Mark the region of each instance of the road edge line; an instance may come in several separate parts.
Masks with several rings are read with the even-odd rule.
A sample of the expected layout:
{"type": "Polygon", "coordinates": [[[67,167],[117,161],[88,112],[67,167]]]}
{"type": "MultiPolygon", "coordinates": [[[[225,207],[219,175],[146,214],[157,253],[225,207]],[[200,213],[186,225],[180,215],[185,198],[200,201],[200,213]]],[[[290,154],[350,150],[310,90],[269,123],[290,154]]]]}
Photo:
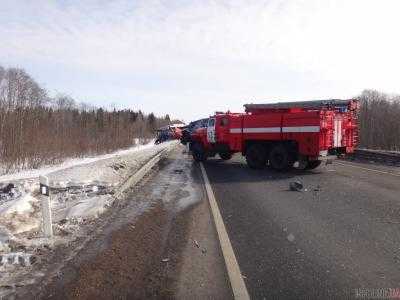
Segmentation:
{"type": "Polygon", "coordinates": [[[245,300],[250,299],[246,286],[244,281],[233,249],[227,232],[220,212],[210,183],[205,169],[202,163],[200,161],[200,166],[210,206],[218,236],[220,244],[232,290],[235,299],[241,299],[245,300]]]}

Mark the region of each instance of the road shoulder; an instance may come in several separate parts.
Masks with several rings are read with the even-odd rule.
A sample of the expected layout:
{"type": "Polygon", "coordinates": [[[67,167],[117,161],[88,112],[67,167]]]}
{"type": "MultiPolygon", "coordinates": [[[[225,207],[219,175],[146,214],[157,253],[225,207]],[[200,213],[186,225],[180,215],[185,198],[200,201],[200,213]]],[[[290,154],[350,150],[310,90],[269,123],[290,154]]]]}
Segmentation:
{"type": "Polygon", "coordinates": [[[188,214],[187,222],[186,243],[181,254],[180,271],[180,275],[175,287],[177,299],[233,299],[233,295],[231,289],[219,243],[218,238],[207,200],[205,199],[191,210],[188,214]]]}
{"type": "MultiPolygon", "coordinates": [[[[177,148],[159,164],[161,165],[129,192],[126,199],[110,210],[110,216],[100,220],[103,224],[95,233],[84,247],[58,271],[56,278],[50,278],[35,289],[25,289],[25,293],[19,294],[25,299],[141,299],[145,298],[168,299],[208,298],[231,299],[232,295],[221,251],[198,167],[182,153],[182,148],[177,148]],[[147,208],[138,216],[137,212],[145,203],[147,208]]],[[[62,251],[53,258],[59,261],[65,261],[62,251]]]]}

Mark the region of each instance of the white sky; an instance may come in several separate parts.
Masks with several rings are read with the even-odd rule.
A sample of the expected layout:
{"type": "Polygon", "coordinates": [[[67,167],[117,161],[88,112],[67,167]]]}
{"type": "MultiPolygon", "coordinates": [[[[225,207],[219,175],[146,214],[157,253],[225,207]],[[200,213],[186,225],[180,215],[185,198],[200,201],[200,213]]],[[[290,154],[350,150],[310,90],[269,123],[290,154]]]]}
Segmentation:
{"type": "Polygon", "coordinates": [[[172,0],[164,1],[88,0],[84,1],[2,0],[0,4],[0,65],[23,67],[52,93],[61,92],[69,94],[78,100],[108,107],[112,104],[123,107],[153,111],[159,115],[169,114],[187,121],[210,115],[216,110],[242,111],[242,105],[248,102],[261,102],[333,98],[348,98],[356,95],[366,88],[372,88],[391,93],[400,93],[400,37],[400,0],[372,0],[244,1],[172,0]]]}

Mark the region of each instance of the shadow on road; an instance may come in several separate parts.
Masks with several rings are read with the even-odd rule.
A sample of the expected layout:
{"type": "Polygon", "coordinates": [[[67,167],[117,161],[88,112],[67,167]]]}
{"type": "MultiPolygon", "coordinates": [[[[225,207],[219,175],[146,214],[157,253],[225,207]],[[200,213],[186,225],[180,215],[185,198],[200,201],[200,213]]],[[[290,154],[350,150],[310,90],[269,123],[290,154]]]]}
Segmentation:
{"type": "MultiPolygon", "coordinates": [[[[224,161],[220,159],[208,159],[204,164],[211,183],[221,183],[244,182],[252,182],[269,181],[286,180],[291,178],[295,179],[299,177],[308,176],[318,176],[322,171],[318,169],[314,170],[302,170],[292,169],[280,172],[267,167],[260,170],[256,170],[249,168],[245,162],[237,159],[230,161],[224,161]]],[[[193,161],[193,165],[197,165],[199,164],[193,161]]]]}

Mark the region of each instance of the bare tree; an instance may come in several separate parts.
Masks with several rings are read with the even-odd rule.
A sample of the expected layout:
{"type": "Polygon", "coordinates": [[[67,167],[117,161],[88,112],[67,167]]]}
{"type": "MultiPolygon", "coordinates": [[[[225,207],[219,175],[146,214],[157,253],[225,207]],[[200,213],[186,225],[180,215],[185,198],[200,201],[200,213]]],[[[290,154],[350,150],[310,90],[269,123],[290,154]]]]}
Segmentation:
{"type": "Polygon", "coordinates": [[[105,153],[133,145],[136,138],[151,138],[154,134],[154,129],[167,123],[164,118],[157,118],[154,114],[146,115],[140,111],[124,110],[117,109],[107,110],[83,103],[77,104],[73,98],[67,95],[59,94],[53,98],[47,97],[47,92],[36,83],[24,70],[12,68],[6,69],[0,67],[0,171],[5,172],[13,169],[38,167],[43,164],[48,164],[60,161],[68,157],[73,157],[91,154],[105,153]]]}
{"type": "Polygon", "coordinates": [[[359,126],[360,146],[365,148],[391,150],[400,150],[400,96],[396,95],[390,95],[373,90],[366,90],[358,97],[361,103],[361,107],[359,119],[359,126]]]}

